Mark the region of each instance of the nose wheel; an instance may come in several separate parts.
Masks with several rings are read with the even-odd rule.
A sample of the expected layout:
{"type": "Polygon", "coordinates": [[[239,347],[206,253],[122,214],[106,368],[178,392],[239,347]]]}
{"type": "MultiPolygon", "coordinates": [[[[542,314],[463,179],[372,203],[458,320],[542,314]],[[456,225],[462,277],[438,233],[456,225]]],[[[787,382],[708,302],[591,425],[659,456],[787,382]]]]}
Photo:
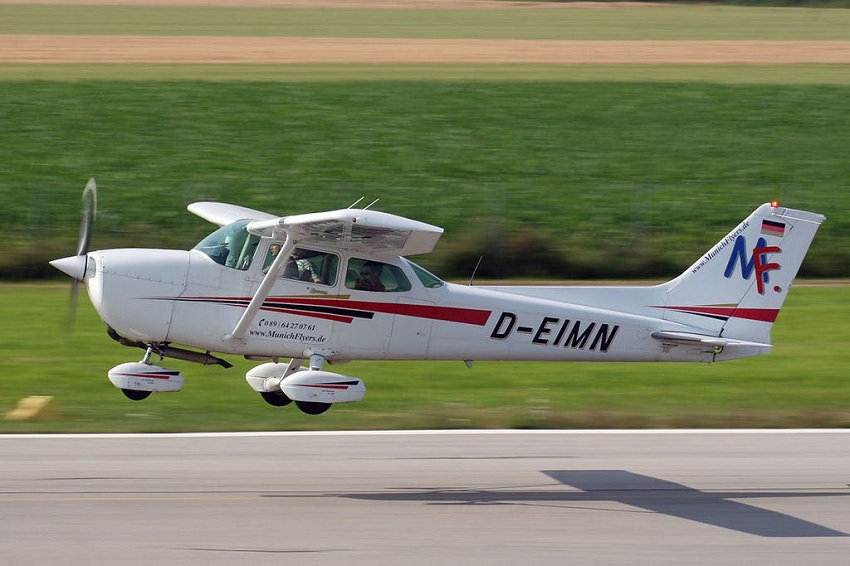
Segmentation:
{"type": "MultiPolygon", "coordinates": [[[[125,388],[121,388],[121,392],[129,399],[135,401],[141,401],[146,399],[151,395],[151,391],[138,390],[125,388]]],[[[153,352],[153,345],[149,345],[143,358],[139,363],[150,366],[150,359],[153,352]]]]}
{"type": "Polygon", "coordinates": [[[108,377],[114,386],[120,390],[129,399],[135,401],[141,401],[149,397],[152,392],[176,392],[182,389],[183,377],[181,372],[149,363],[155,348],[152,344],[147,349],[145,356],[141,361],[121,364],[109,370],[108,377]]]}

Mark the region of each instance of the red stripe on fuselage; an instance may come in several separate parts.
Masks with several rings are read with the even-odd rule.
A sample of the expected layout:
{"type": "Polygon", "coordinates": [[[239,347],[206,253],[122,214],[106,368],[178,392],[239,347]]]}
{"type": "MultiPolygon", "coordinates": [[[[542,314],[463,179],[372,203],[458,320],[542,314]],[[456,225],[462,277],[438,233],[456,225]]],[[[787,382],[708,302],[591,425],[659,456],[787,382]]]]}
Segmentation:
{"type": "MultiPolygon", "coordinates": [[[[486,325],[493,311],[456,307],[451,307],[370,301],[362,301],[343,299],[300,297],[268,297],[261,308],[263,310],[331,320],[337,322],[352,323],[353,317],[337,314],[295,310],[291,306],[304,305],[381,313],[437,320],[482,326],[486,325]],[[279,307],[275,304],[286,305],[279,307]]],[[[192,302],[207,302],[229,306],[246,307],[250,301],[251,297],[231,297],[210,296],[206,297],[179,297],[173,300],[192,302]]]]}
{"type": "Polygon", "coordinates": [[[737,307],[722,307],[700,306],[695,307],[679,306],[667,306],[662,308],[688,313],[716,315],[773,323],[776,319],[780,309],[739,308],[737,307]]]}
{"type": "Polygon", "coordinates": [[[352,317],[343,316],[331,314],[296,310],[282,308],[266,307],[261,307],[261,310],[266,311],[310,317],[346,323],[351,323],[353,319],[352,317]]]}
{"type": "Polygon", "coordinates": [[[349,300],[276,297],[270,297],[267,302],[280,302],[290,304],[300,304],[353,309],[437,320],[482,326],[486,324],[492,311],[454,307],[448,307],[399,303],[390,303],[349,300]]]}
{"type": "Polygon", "coordinates": [[[774,323],[779,313],[779,309],[767,309],[745,308],[736,308],[731,316],[736,318],[740,318],[765,322],[774,323]]]}

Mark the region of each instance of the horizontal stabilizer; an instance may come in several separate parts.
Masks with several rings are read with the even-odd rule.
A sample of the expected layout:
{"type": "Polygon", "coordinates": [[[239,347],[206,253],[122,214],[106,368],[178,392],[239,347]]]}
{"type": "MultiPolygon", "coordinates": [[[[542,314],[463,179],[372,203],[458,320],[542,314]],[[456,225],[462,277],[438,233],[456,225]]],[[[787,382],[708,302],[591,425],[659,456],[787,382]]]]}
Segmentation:
{"type": "Polygon", "coordinates": [[[683,332],[658,331],[651,334],[653,338],[664,341],[687,344],[702,344],[710,346],[715,346],[723,348],[730,347],[750,347],[773,348],[770,344],[730,339],[719,337],[683,332]]]}

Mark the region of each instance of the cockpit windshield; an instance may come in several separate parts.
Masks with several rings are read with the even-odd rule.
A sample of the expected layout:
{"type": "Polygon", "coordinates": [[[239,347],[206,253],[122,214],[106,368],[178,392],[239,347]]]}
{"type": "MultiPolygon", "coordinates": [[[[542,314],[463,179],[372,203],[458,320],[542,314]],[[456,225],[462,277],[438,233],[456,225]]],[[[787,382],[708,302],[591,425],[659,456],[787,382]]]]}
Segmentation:
{"type": "Polygon", "coordinates": [[[246,227],[251,220],[247,219],[237,221],[221,228],[209,235],[193,248],[203,253],[217,263],[224,266],[245,271],[250,267],[260,240],[259,236],[249,234],[246,227]]]}
{"type": "Polygon", "coordinates": [[[405,259],[412,269],[422,284],[427,288],[438,288],[443,286],[445,282],[420,266],[410,261],[405,259]]]}

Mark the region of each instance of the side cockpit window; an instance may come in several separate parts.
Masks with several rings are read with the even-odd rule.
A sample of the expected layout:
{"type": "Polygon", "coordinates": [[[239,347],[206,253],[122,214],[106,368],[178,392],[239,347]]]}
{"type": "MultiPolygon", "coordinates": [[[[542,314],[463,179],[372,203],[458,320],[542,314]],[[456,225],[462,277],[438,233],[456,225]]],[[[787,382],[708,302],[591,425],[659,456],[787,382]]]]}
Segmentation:
{"type": "Polygon", "coordinates": [[[250,220],[240,220],[219,229],[202,240],[194,249],[205,254],[218,264],[238,270],[247,270],[251,265],[260,240],[259,236],[249,234],[246,227],[250,220]]]}
{"type": "Polygon", "coordinates": [[[346,288],[357,290],[379,292],[404,292],[412,290],[411,284],[401,269],[396,266],[376,261],[353,258],[348,261],[346,280],[346,288]]]}
{"type": "MultiPolygon", "coordinates": [[[[335,285],[338,269],[339,257],[334,254],[301,248],[295,248],[286,262],[281,277],[296,280],[325,285],[335,285]]],[[[273,243],[269,247],[264,264],[263,271],[266,272],[282,248],[281,244],[273,243]]]]}

